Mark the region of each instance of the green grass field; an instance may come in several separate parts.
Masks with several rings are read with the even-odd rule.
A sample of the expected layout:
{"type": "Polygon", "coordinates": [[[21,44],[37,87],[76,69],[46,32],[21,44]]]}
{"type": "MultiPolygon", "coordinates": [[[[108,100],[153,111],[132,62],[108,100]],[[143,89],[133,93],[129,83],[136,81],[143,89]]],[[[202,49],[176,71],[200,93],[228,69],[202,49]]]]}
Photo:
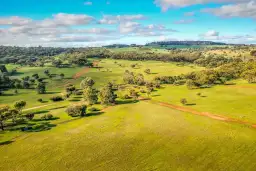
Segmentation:
{"type": "Polygon", "coordinates": [[[19,138],[14,142],[8,145],[0,146],[0,170],[17,170],[21,171],[32,170],[117,170],[196,170],[221,170],[225,171],[232,170],[254,170],[256,165],[255,162],[256,155],[255,151],[256,133],[254,129],[248,128],[243,126],[221,122],[206,118],[176,111],[163,107],[142,102],[136,104],[122,105],[111,108],[101,115],[82,119],[68,123],[59,125],[55,128],[49,131],[36,133],[30,133],[23,137],[19,138]]]}
{"type": "MultiPolygon", "coordinates": [[[[151,80],[157,76],[179,75],[204,69],[193,65],[150,61],[144,62],[106,59],[99,62],[101,69],[93,68],[89,69],[83,68],[59,68],[47,67],[41,68],[21,67],[15,77],[19,78],[37,73],[42,76],[45,69],[49,69],[51,73],[56,74],[65,73],[65,79],[61,80],[57,78],[47,80],[47,94],[39,96],[47,102],[43,103],[37,102],[38,96],[35,90],[19,90],[18,94],[14,95],[12,90],[7,91],[4,96],[0,96],[0,104],[7,104],[12,105],[15,101],[23,99],[28,102],[24,112],[32,112],[36,114],[35,120],[50,112],[57,119],[45,122],[37,121],[31,121],[32,124],[40,123],[49,125],[49,130],[45,131],[33,132],[10,131],[0,132],[0,170],[10,171],[67,170],[83,171],[88,170],[163,170],[188,170],[203,171],[207,170],[230,171],[253,171],[256,167],[256,152],[255,148],[256,140],[256,129],[244,124],[238,124],[217,120],[203,116],[198,116],[188,112],[183,112],[146,101],[119,101],[118,105],[107,108],[99,113],[92,113],[86,118],[71,118],[64,111],[70,104],[79,103],[83,96],[73,96],[68,100],[54,104],[48,99],[52,96],[64,92],[64,85],[71,82],[78,88],[81,81],[84,77],[92,77],[96,83],[95,87],[100,88],[108,82],[123,83],[122,79],[125,69],[137,73],[143,73],[146,80],[151,80]],[[152,74],[145,74],[144,69],[151,69],[152,74]],[[138,64],[135,69],[131,68],[131,64],[138,64]],[[81,76],[74,79],[77,75],[81,76]]],[[[152,99],[159,101],[181,106],[180,99],[187,98],[189,105],[185,107],[202,112],[207,112],[250,122],[256,124],[255,108],[256,94],[256,85],[248,84],[244,81],[236,80],[234,85],[225,85],[204,89],[189,90],[184,86],[175,86],[165,85],[151,95],[152,99]],[[196,95],[200,92],[201,96],[196,95]]],[[[106,107],[99,105],[94,105],[100,110],[106,107]]],[[[7,69],[12,69],[18,66],[9,65],[7,69]]]]}

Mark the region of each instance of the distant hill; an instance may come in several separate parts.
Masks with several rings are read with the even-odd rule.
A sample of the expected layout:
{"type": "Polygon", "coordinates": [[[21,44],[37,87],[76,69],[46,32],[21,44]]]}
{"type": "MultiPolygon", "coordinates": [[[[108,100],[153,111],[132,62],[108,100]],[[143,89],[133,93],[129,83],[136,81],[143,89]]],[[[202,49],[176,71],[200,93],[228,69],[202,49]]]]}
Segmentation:
{"type": "Polygon", "coordinates": [[[122,44],[114,44],[110,45],[107,45],[102,47],[111,48],[121,48],[130,47],[130,45],[122,44]]]}
{"type": "Polygon", "coordinates": [[[199,45],[227,45],[227,44],[219,42],[205,41],[160,41],[158,42],[152,42],[145,45],[148,46],[161,46],[176,45],[184,45],[188,46],[199,45]]]}

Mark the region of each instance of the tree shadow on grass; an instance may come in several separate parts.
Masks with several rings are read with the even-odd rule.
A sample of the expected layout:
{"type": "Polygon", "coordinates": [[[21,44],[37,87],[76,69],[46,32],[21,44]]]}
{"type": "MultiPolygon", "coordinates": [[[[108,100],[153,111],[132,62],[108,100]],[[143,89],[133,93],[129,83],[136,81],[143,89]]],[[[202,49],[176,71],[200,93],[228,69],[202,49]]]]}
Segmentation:
{"type": "MultiPolygon", "coordinates": [[[[39,122],[52,121],[60,119],[59,117],[52,117],[54,118],[43,120],[45,119],[34,119],[31,121],[35,122],[39,122]]],[[[33,123],[32,125],[34,125],[33,123]]]]}
{"type": "Polygon", "coordinates": [[[48,113],[50,111],[48,110],[44,110],[42,111],[32,112],[36,115],[37,114],[41,114],[48,113]]]}
{"type": "Polygon", "coordinates": [[[0,96],[14,96],[14,94],[6,93],[2,94],[0,96]]]}
{"type": "Polygon", "coordinates": [[[72,99],[68,101],[72,102],[78,102],[82,100],[79,99],[72,99]]]}
{"type": "Polygon", "coordinates": [[[91,112],[87,114],[86,113],[86,117],[90,117],[97,116],[104,114],[104,112],[99,112],[101,111],[97,112],[91,112]]]}
{"type": "Polygon", "coordinates": [[[120,105],[129,104],[134,104],[139,102],[139,100],[136,100],[132,99],[130,100],[125,100],[121,101],[120,99],[120,101],[116,101],[116,105],[120,105]]]}
{"type": "Polygon", "coordinates": [[[190,103],[186,104],[186,106],[195,106],[197,104],[195,103],[190,103]]]}
{"type": "Polygon", "coordinates": [[[47,92],[44,94],[57,94],[61,92],[59,92],[47,92]]]}
{"type": "Polygon", "coordinates": [[[228,82],[230,83],[226,83],[223,85],[236,85],[236,83],[232,82],[228,82]]]}
{"type": "Polygon", "coordinates": [[[10,76],[19,76],[24,74],[24,72],[19,72],[17,71],[10,76]]]}
{"type": "Polygon", "coordinates": [[[52,124],[49,122],[40,122],[42,123],[38,123],[31,126],[21,128],[22,131],[27,132],[38,132],[45,131],[53,129],[52,128],[57,126],[56,124],[52,124]]]}
{"type": "Polygon", "coordinates": [[[0,142],[0,146],[5,145],[7,145],[13,143],[15,141],[11,141],[10,140],[6,141],[0,142]]]}

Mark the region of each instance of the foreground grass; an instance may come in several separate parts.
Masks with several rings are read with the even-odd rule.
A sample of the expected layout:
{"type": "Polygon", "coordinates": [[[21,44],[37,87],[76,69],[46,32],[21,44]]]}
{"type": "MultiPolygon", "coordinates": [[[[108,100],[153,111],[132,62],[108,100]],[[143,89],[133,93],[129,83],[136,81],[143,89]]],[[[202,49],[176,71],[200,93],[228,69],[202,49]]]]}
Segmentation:
{"type": "Polygon", "coordinates": [[[232,170],[253,170],[256,166],[255,162],[256,154],[255,148],[256,138],[256,133],[255,129],[244,126],[217,121],[172,110],[171,109],[143,102],[133,104],[116,106],[110,109],[105,113],[99,116],[90,117],[60,125],[49,131],[36,133],[32,133],[8,145],[0,146],[0,170],[17,170],[21,171],[30,170],[95,170],[198,170],[221,170],[225,171],[232,170]]]}
{"type": "Polygon", "coordinates": [[[205,89],[200,89],[190,90],[185,86],[165,86],[165,88],[159,90],[152,95],[153,99],[173,104],[178,105],[183,105],[180,103],[180,99],[185,98],[188,100],[188,107],[203,112],[209,112],[215,114],[219,114],[225,116],[231,117],[237,119],[251,122],[256,124],[256,114],[255,116],[256,110],[255,106],[256,96],[256,85],[252,84],[247,84],[242,81],[237,81],[237,85],[225,85],[215,86],[211,88],[205,89]],[[201,92],[201,95],[196,95],[201,92]]]}

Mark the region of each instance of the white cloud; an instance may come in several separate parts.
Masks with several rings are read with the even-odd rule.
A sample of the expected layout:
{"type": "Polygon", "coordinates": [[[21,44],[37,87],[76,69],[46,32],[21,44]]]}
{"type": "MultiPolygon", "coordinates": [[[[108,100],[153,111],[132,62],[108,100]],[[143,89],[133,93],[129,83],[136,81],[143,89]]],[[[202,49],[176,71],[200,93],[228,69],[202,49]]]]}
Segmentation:
{"type": "Polygon", "coordinates": [[[129,22],[124,22],[120,23],[119,28],[120,33],[130,33],[135,31],[139,28],[140,24],[136,22],[127,21],[129,22]]]}
{"type": "Polygon", "coordinates": [[[16,26],[28,24],[32,22],[32,19],[15,16],[11,16],[13,17],[3,17],[1,18],[0,16],[0,25],[16,25],[16,26]]]}
{"type": "Polygon", "coordinates": [[[251,44],[256,43],[256,36],[247,34],[241,35],[222,35],[218,32],[214,30],[209,30],[209,31],[203,34],[200,34],[199,37],[204,40],[210,40],[223,42],[227,43],[236,44],[251,44]]]}
{"type": "Polygon", "coordinates": [[[236,17],[251,18],[256,19],[256,2],[252,1],[251,2],[243,3],[236,4],[224,5],[218,8],[207,8],[202,10],[202,12],[205,12],[213,14],[217,16],[224,17],[236,17]]]}
{"type": "Polygon", "coordinates": [[[119,30],[121,34],[127,34],[135,36],[147,36],[145,37],[154,36],[160,36],[166,34],[166,33],[177,32],[176,30],[167,28],[165,26],[161,25],[157,25],[153,24],[144,26],[136,22],[124,22],[119,25],[119,30]]]}
{"type": "Polygon", "coordinates": [[[184,7],[199,4],[216,3],[238,3],[249,2],[253,0],[156,0],[154,1],[156,5],[161,7],[163,11],[167,11],[169,8],[180,7],[184,7]]]}
{"type": "Polygon", "coordinates": [[[142,20],[146,19],[147,18],[143,15],[140,14],[136,15],[115,15],[117,16],[109,15],[103,15],[103,17],[100,21],[99,19],[99,24],[117,24],[123,22],[131,21],[142,20]]]}
{"type": "Polygon", "coordinates": [[[57,25],[62,25],[66,26],[65,25],[69,26],[70,25],[84,25],[89,23],[95,19],[91,16],[86,15],[82,14],[74,14],[58,13],[60,14],[53,15],[53,17],[52,21],[57,25]]]}
{"type": "Polygon", "coordinates": [[[214,30],[210,30],[205,33],[199,35],[199,37],[203,38],[201,39],[211,40],[215,40],[219,39],[219,37],[220,33],[214,30]]]}

